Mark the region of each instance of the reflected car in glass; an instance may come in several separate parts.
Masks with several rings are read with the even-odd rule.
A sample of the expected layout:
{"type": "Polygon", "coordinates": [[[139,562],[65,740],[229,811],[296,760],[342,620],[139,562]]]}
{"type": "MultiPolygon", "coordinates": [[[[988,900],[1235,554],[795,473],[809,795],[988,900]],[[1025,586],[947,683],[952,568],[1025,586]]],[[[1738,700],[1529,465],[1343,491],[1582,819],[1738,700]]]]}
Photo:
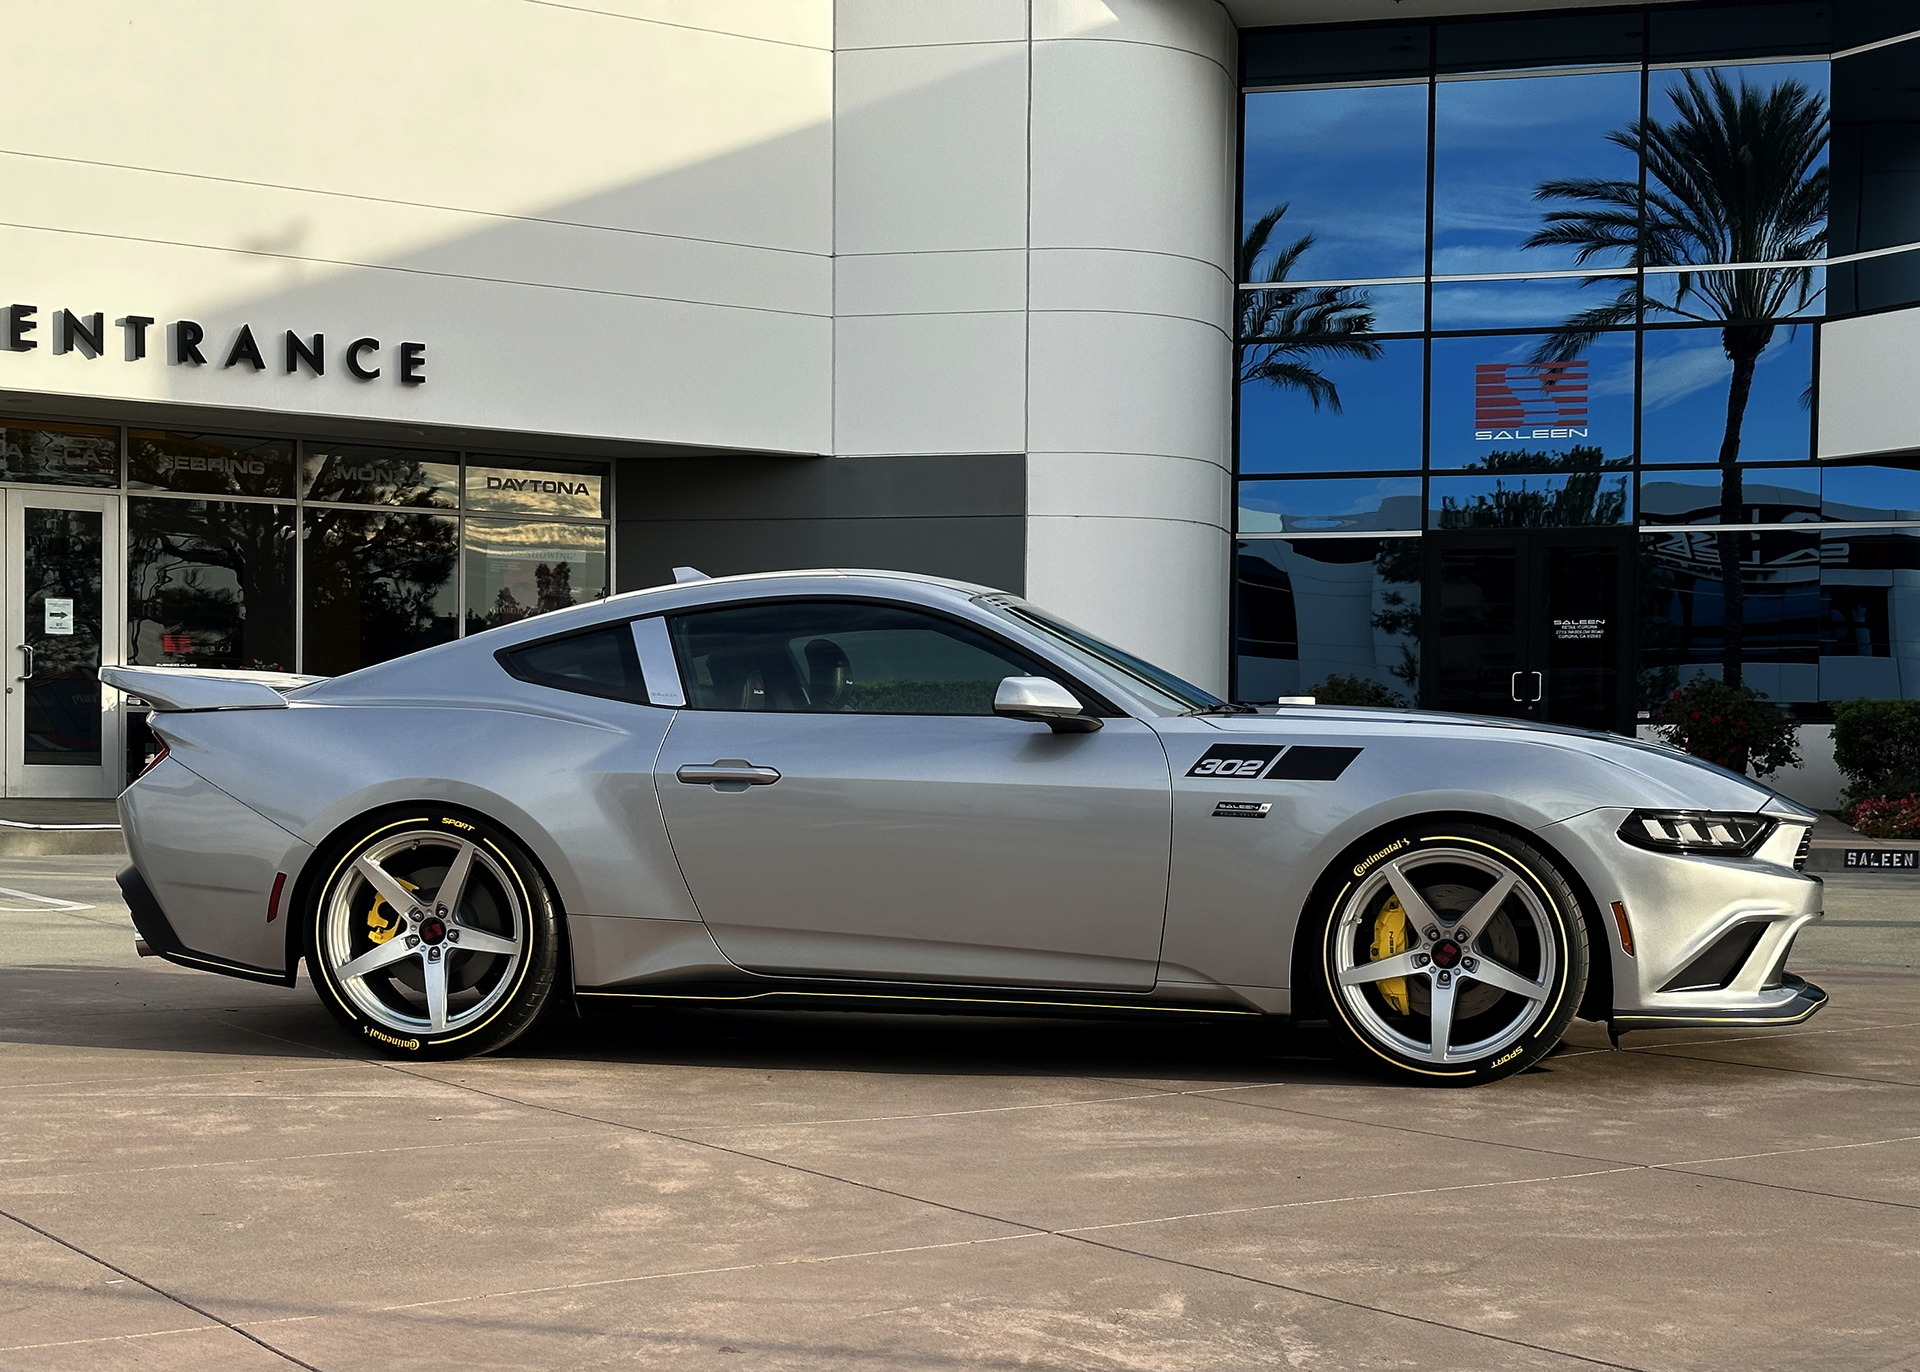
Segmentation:
{"type": "Polygon", "coordinates": [[[1797,932],[1821,913],[1821,882],[1801,871],[1814,813],[1744,778],[1668,750],[1598,733],[1390,709],[1234,706],[1009,594],[901,573],[821,571],[685,580],[501,627],[333,679],[187,669],[105,668],[106,681],[149,702],[163,751],[120,799],[133,865],[120,878],[145,950],[193,967],[291,986],[302,959],[327,1008],[373,1051],[437,1059],[499,1049],[565,999],[1034,1014],[1325,1018],[1358,1057],[1417,1083],[1470,1085],[1519,1072],[1551,1050],[1576,1016],[1632,1027],[1789,1024],[1813,1014],[1826,996],[1783,968],[1797,932]]]}

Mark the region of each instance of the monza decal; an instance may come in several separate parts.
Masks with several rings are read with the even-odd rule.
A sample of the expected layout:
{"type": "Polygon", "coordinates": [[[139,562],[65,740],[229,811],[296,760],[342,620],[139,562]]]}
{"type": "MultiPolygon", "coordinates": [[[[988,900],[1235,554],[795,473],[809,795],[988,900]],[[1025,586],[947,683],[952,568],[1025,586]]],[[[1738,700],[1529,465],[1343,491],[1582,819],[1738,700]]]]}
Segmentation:
{"type": "Polygon", "coordinates": [[[1206,750],[1185,775],[1190,778],[1199,777],[1245,780],[1257,779],[1283,750],[1280,745],[1254,744],[1216,744],[1206,750]]]}
{"type": "Polygon", "coordinates": [[[1272,807],[1271,803],[1223,801],[1216,804],[1212,812],[1212,817],[1225,818],[1263,819],[1267,817],[1272,807]]]}

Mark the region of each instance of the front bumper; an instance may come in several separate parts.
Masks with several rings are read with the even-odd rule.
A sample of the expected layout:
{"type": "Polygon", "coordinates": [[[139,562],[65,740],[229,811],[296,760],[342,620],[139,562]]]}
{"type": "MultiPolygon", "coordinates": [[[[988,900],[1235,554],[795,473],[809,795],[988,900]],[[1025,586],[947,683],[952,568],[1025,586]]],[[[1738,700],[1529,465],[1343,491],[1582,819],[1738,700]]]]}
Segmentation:
{"type": "Polygon", "coordinates": [[[1629,845],[1616,836],[1630,810],[1610,808],[1586,813],[1547,828],[1542,835],[1575,864],[1602,912],[1613,975],[1611,1022],[1615,1030],[1724,1025],[1781,1025],[1805,1021],[1827,1001],[1825,992],[1784,969],[1798,932],[1824,915],[1821,879],[1793,868],[1803,825],[1790,818],[1749,858],[1657,853],[1629,845]],[[1620,937],[1616,904],[1621,907],[1633,941],[1630,952],[1620,937]]]}

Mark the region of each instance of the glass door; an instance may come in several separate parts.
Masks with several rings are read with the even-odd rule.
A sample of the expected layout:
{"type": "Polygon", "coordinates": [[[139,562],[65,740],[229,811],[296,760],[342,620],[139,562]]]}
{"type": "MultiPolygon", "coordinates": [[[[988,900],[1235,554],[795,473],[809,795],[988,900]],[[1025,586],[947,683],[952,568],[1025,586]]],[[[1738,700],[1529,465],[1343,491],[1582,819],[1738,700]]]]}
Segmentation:
{"type": "Polygon", "coordinates": [[[6,738],[5,792],[10,797],[113,797],[122,786],[121,706],[97,679],[102,663],[120,660],[120,627],[123,623],[117,500],[111,496],[38,492],[15,489],[0,494],[4,510],[4,556],[0,558],[0,592],[6,607],[4,726],[6,738]]]}
{"type": "Polygon", "coordinates": [[[1427,705],[1431,708],[1517,718],[1590,729],[1630,733],[1630,641],[1623,611],[1630,601],[1632,535],[1622,531],[1560,530],[1495,531],[1429,535],[1426,641],[1427,705]]]}

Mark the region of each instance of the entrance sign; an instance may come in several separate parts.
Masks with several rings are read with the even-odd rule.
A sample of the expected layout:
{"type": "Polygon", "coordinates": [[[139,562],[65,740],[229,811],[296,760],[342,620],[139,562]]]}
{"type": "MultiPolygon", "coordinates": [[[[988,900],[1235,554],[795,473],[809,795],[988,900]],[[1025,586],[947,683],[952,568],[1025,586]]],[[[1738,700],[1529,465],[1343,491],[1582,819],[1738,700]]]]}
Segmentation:
{"type": "MultiPolygon", "coordinates": [[[[324,333],[305,335],[288,329],[277,339],[265,329],[257,337],[251,323],[243,323],[222,343],[217,343],[198,320],[174,320],[160,329],[157,317],[129,314],[114,319],[112,327],[120,332],[121,360],[134,364],[149,357],[151,337],[164,340],[164,365],[266,371],[276,366],[290,376],[302,372],[315,378],[326,375],[330,356],[357,381],[370,382],[389,375],[401,386],[426,384],[426,344],[415,340],[394,344],[390,353],[378,337],[360,336],[338,347],[329,345],[324,333]]],[[[0,312],[0,351],[22,353],[41,347],[41,326],[47,323],[51,353],[100,360],[108,348],[109,332],[104,310],[78,314],[67,308],[49,311],[43,320],[39,305],[15,302],[0,312]]]]}
{"type": "Polygon", "coordinates": [[[70,598],[48,598],[43,602],[44,614],[44,632],[51,636],[72,636],[74,632],[74,601],[70,598]]]}

